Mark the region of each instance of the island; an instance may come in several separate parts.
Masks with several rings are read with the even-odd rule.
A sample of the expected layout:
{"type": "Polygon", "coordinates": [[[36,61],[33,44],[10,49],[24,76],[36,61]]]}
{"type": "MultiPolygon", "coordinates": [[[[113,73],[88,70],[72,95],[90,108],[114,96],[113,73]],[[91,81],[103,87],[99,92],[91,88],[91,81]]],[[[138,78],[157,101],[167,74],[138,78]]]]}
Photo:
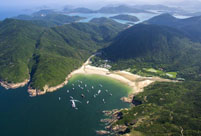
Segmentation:
{"type": "Polygon", "coordinates": [[[119,14],[121,15],[117,15],[109,18],[115,19],[122,20],[128,21],[135,22],[141,21],[135,16],[123,14],[119,14]]]}

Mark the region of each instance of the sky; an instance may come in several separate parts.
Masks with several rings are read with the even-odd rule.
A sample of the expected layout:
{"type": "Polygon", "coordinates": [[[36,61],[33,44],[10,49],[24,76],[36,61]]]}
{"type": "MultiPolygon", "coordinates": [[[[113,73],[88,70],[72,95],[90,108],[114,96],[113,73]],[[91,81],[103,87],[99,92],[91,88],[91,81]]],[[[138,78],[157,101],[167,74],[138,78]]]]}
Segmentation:
{"type": "Polygon", "coordinates": [[[191,6],[198,6],[198,4],[201,8],[201,0],[0,0],[0,7],[7,8],[27,8],[44,6],[45,5],[54,8],[63,6],[68,5],[72,5],[77,7],[79,6],[83,6],[91,8],[99,8],[102,6],[104,6],[110,4],[133,4],[131,5],[138,4],[162,4],[176,6],[180,5],[191,6]]]}

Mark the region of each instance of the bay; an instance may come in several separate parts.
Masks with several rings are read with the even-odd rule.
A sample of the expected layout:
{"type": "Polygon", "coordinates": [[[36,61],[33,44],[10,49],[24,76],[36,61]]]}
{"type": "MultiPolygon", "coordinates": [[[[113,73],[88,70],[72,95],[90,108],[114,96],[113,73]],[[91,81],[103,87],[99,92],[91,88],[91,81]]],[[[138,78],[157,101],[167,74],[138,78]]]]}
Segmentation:
{"type": "Polygon", "coordinates": [[[51,136],[92,136],[96,135],[95,131],[103,128],[106,126],[104,124],[100,123],[100,119],[105,118],[102,112],[104,110],[110,110],[118,108],[125,108],[129,106],[129,104],[123,102],[119,99],[124,96],[127,96],[131,89],[125,85],[117,81],[105,77],[93,75],[75,75],[69,82],[66,86],[53,93],[48,93],[42,96],[32,97],[34,98],[29,97],[27,91],[27,87],[15,89],[16,90],[6,90],[0,86],[0,136],[12,136],[16,135],[25,136],[42,136],[46,135],[51,136]],[[82,102],[80,103],[76,103],[78,110],[72,108],[70,100],[71,100],[70,96],[82,102]],[[81,95],[82,94],[86,95],[83,99],[81,95]],[[101,93],[97,95],[100,89],[101,93]],[[95,93],[97,96],[94,98],[95,93]],[[89,102],[87,105],[87,100],[89,102]],[[105,104],[103,101],[104,98],[105,104]]]}

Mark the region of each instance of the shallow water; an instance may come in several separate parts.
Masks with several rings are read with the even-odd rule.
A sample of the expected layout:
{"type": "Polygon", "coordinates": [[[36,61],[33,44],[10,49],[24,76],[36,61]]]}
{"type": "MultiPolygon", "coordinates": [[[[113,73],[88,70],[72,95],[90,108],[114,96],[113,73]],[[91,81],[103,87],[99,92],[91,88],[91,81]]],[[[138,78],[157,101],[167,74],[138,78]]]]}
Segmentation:
{"type": "Polygon", "coordinates": [[[17,89],[13,90],[6,90],[0,87],[0,136],[11,136],[15,135],[24,136],[42,136],[46,135],[51,136],[94,136],[97,129],[103,129],[105,125],[100,123],[100,119],[104,118],[102,111],[105,110],[109,110],[117,108],[124,108],[130,106],[127,104],[122,102],[120,99],[122,96],[126,96],[131,89],[117,81],[111,80],[111,79],[99,76],[91,75],[89,76],[79,75],[73,77],[68,84],[63,88],[57,91],[52,93],[48,93],[45,95],[32,98],[29,97],[26,91],[27,87],[17,89]],[[83,103],[76,103],[78,110],[76,110],[71,107],[70,96],[71,96],[75,99],[79,100],[83,103]],[[99,89],[102,90],[100,94],[94,99],[94,94],[98,92],[99,89]],[[81,98],[81,94],[85,94],[85,98],[81,98]],[[78,83],[79,85],[84,88],[83,90],[78,87],[78,83]],[[103,99],[105,99],[105,104],[103,103],[103,99]],[[86,101],[89,101],[89,104],[86,104],[86,101]],[[108,93],[104,90],[108,89],[108,93]],[[82,81],[82,85],[79,81],[78,80],[82,81]],[[93,85],[94,89],[91,89],[93,85]],[[73,91],[72,88],[76,88],[73,91]],[[111,92],[112,96],[109,95],[111,92]],[[66,91],[69,90],[69,93],[66,91]],[[85,84],[87,85],[85,88],[85,84]],[[59,97],[61,98],[59,101],[59,97]]]}

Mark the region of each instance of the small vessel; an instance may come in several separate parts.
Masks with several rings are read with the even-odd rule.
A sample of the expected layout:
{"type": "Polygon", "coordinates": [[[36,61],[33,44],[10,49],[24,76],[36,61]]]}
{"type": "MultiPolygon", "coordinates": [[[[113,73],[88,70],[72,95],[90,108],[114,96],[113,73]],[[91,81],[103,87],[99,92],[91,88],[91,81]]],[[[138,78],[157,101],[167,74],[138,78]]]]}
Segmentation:
{"type": "Polygon", "coordinates": [[[89,101],[85,102],[88,104],[89,104],[89,101]]]}
{"type": "Polygon", "coordinates": [[[61,97],[58,98],[60,102],[61,98],[61,97]]]}
{"type": "Polygon", "coordinates": [[[98,85],[101,87],[103,87],[103,85],[101,84],[98,85]]]}
{"type": "Polygon", "coordinates": [[[75,89],[73,88],[72,88],[73,90],[75,89]]]}
{"type": "Polygon", "coordinates": [[[96,98],[96,94],[94,94],[94,98],[96,98]]]}
{"type": "Polygon", "coordinates": [[[92,88],[93,89],[94,89],[93,85],[92,88]]]}
{"type": "Polygon", "coordinates": [[[67,90],[67,93],[69,93],[69,90],[67,90]]]}
{"type": "Polygon", "coordinates": [[[74,86],[74,84],[71,85],[74,86]]]}
{"type": "Polygon", "coordinates": [[[102,99],[103,103],[105,103],[105,99],[102,99]]]}
{"type": "Polygon", "coordinates": [[[107,88],[105,91],[106,92],[108,92],[107,88]]]}
{"type": "Polygon", "coordinates": [[[87,87],[87,84],[85,84],[85,87],[87,87]]]}
{"type": "Polygon", "coordinates": [[[112,96],[111,92],[110,95],[111,96],[112,96]]]}
{"type": "Polygon", "coordinates": [[[76,102],[82,103],[78,100],[76,100],[71,96],[70,95],[71,100],[70,100],[72,104],[72,108],[76,109],[77,111],[78,109],[76,106],[76,102]]]}
{"type": "Polygon", "coordinates": [[[102,93],[101,92],[101,90],[98,90],[98,94],[102,93]]]}
{"type": "Polygon", "coordinates": [[[89,90],[86,91],[89,92],[89,90]]]}
{"type": "Polygon", "coordinates": [[[81,97],[84,98],[86,96],[83,94],[81,94],[81,97]]]}

